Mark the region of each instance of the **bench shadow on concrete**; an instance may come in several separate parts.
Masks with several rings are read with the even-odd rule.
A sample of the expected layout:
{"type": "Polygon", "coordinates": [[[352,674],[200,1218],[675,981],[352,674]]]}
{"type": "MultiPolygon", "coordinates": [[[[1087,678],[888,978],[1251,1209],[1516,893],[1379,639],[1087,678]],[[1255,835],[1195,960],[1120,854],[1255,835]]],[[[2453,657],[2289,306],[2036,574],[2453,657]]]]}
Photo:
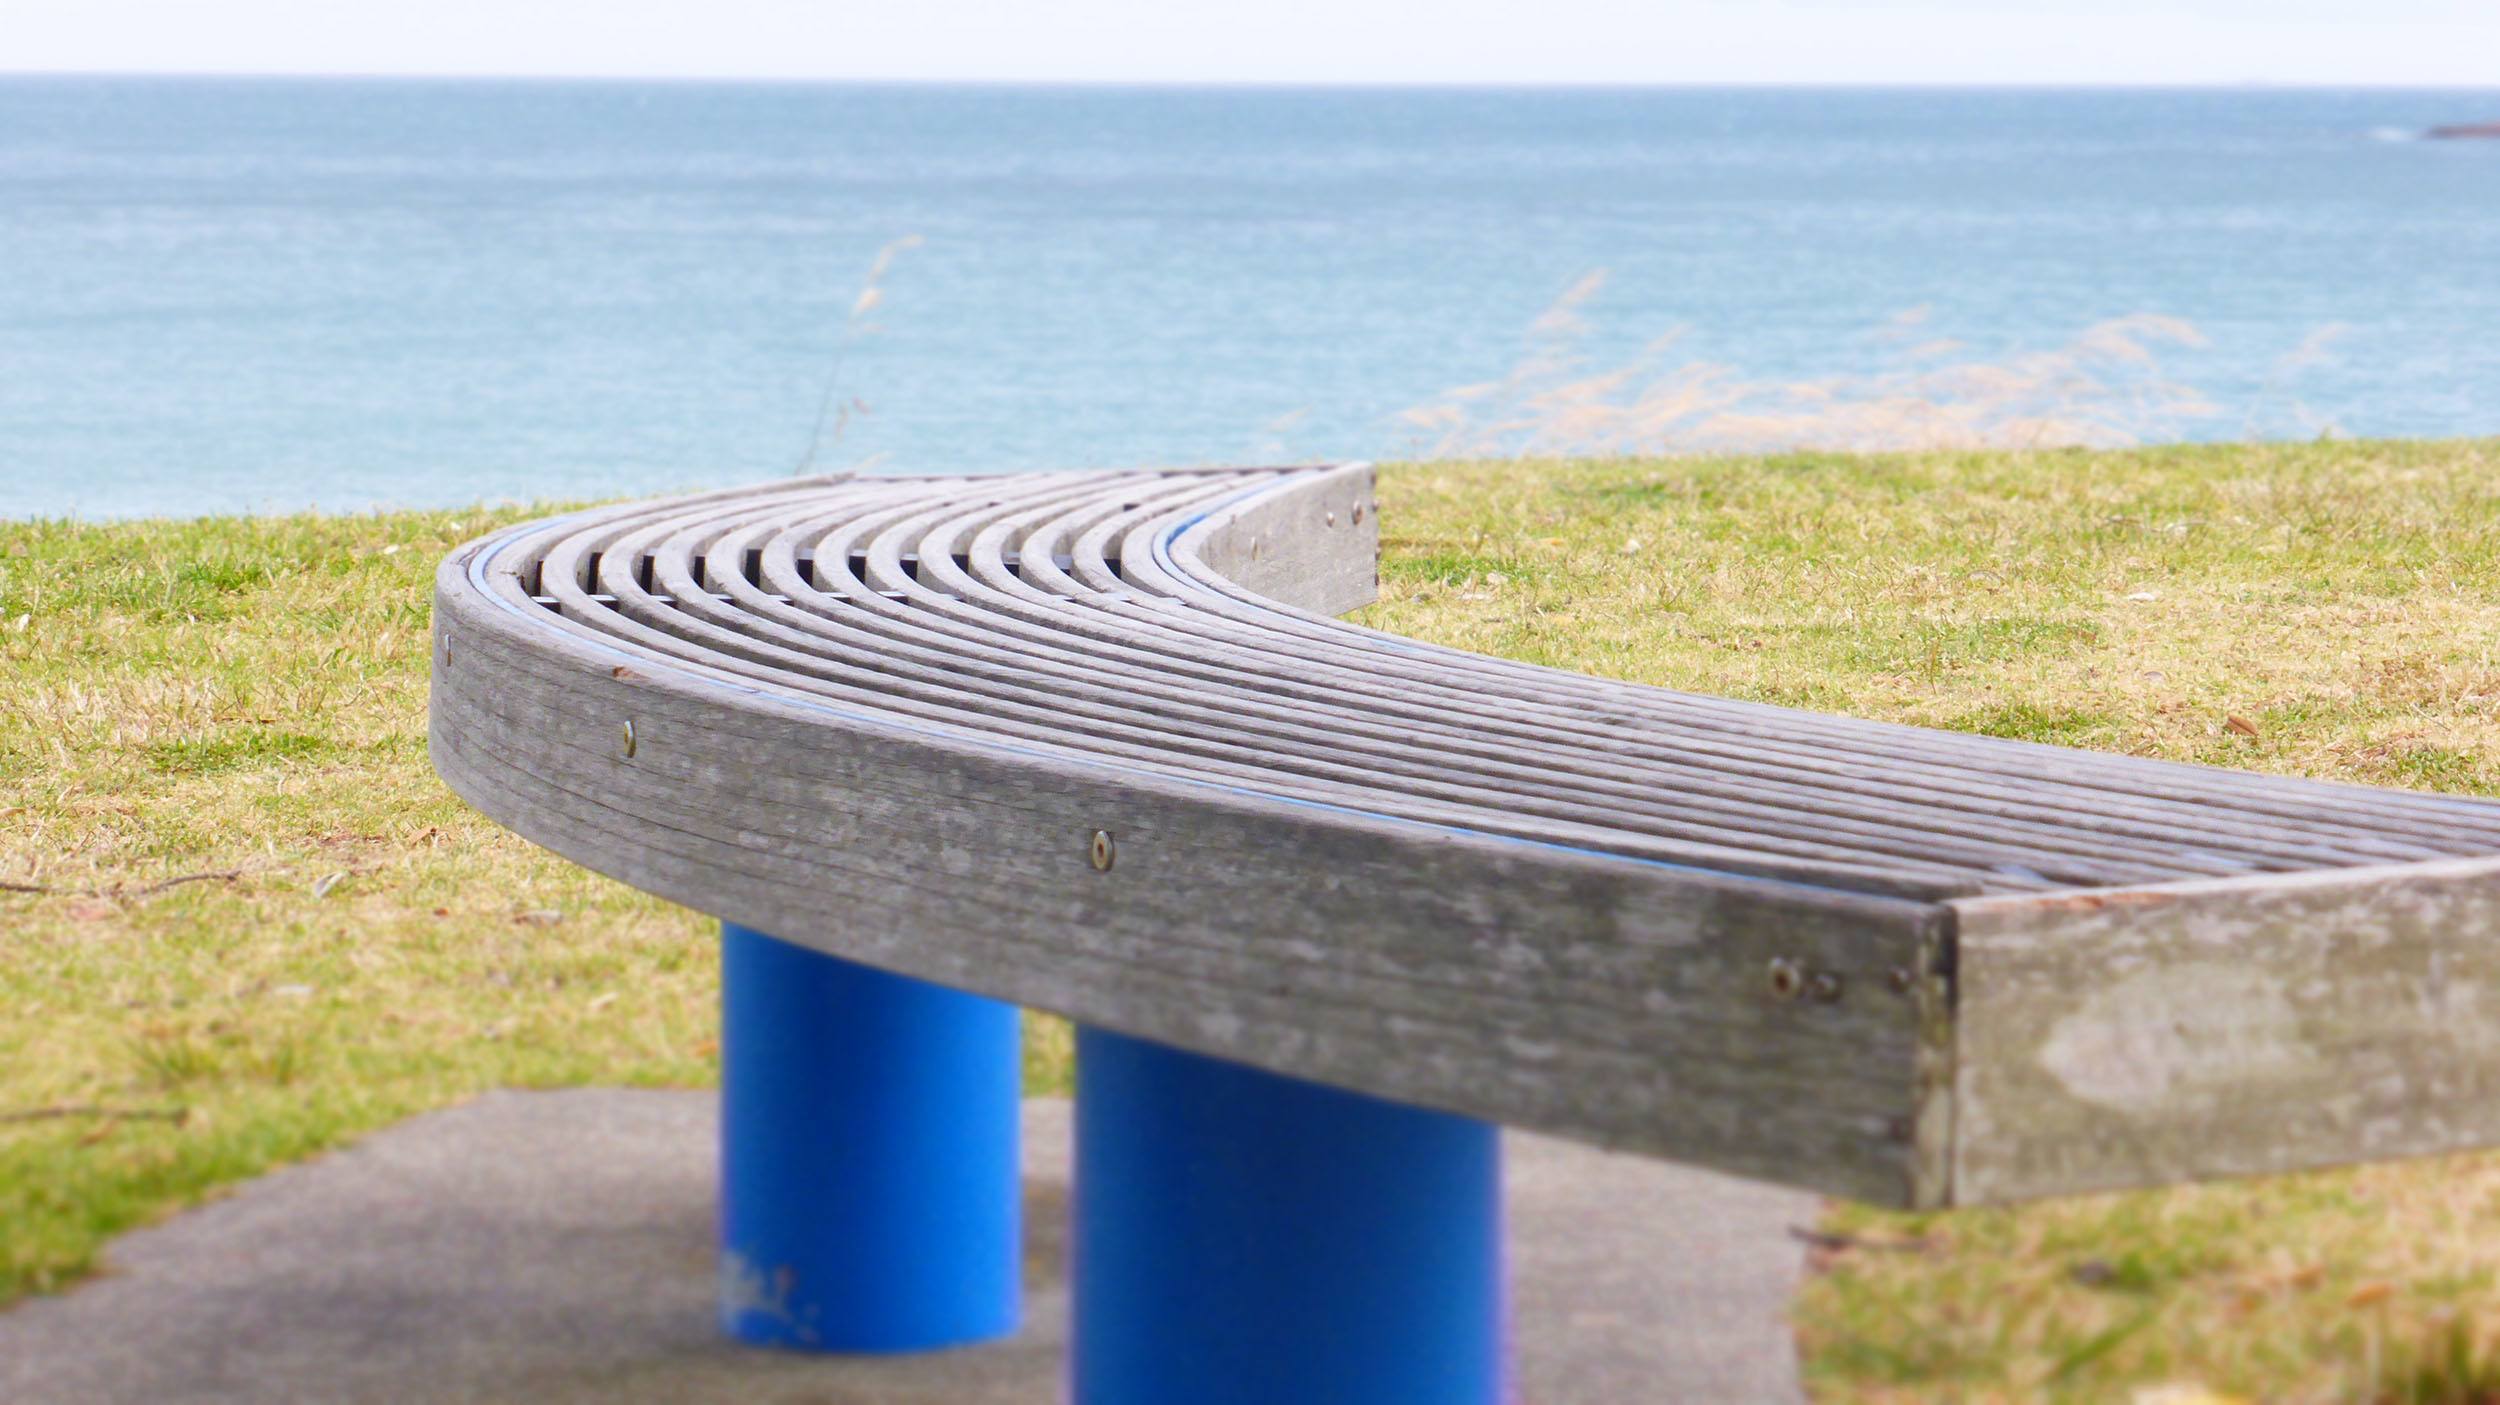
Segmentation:
{"type": "MultiPolygon", "coordinates": [[[[715,1099],[709,1093],[578,1090],[498,1093],[394,1127],[344,1151],[260,1179],[230,1197],[115,1242],[107,1273],[70,1293],[0,1312],[0,1400],[15,1405],[207,1405],[211,1402],[736,1402],[740,1405],[1051,1405],[1062,1396],[1069,1129],[1066,1103],[1042,1099],[1026,1105],[1028,1325],[1013,1342],[913,1358],[827,1359],[731,1348],[712,1334],[715,1099]]],[[[1786,1308],[1802,1266],[1789,1226],[1811,1222],[1814,1197],[1513,1133],[1506,1143],[1520,1399],[1542,1405],[1791,1400],[1799,1395],[1786,1308]]]]}

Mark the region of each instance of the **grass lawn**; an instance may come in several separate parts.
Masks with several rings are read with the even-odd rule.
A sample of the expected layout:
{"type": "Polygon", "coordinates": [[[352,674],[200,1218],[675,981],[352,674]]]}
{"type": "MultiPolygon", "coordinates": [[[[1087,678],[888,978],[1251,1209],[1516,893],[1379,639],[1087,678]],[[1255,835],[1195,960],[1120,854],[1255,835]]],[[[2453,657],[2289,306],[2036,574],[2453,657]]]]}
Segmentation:
{"type": "MultiPolygon", "coordinates": [[[[0,522],[0,1303],[91,1269],[105,1237],[272,1165],[490,1085],[705,1083],[715,1074],[713,941],[701,920],[553,860],[468,813],[430,774],[423,743],[428,577],[442,551],[515,515],[476,512],[83,526],[0,522]]],[[[1384,594],[1367,623],[1488,652],[1713,693],[2082,746],[2390,784],[2500,794],[2500,442],[1416,466],[1383,475],[1384,594]]],[[[1835,1208],[1797,1317],[1810,1381],[1826,1399],[2118,1398],[2167,1382],[2267,1400],[2464,1399],[2500,1382],[2500,1159],[2478,1157],[1927,1218],[1835,1208]]],[[[1036,1021],[1027,1061],[1037,1085],[1065,1084],[1065,1030],[1036,1021]]]]}

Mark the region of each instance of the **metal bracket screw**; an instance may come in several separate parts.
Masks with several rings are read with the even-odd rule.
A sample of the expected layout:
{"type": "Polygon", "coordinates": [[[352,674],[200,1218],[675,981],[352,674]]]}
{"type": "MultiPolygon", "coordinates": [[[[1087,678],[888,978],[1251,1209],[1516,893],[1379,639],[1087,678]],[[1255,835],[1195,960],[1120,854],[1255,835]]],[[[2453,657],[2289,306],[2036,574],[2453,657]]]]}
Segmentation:
{"type": "Polygon", "coordinates": [[[1102,830],[1092,832],[1089,849],[1090,862],[1095,870],[1107,872],[1112,868],[1115,856],[1113,838],[1109,832],[1102,830]]]}
{"type": "Polygon", "coordinates": [[[1773,997],[1785,1001],[1809,997],[1819,1003],[1835,1003],[1840,999],[1844,986],[1840,976],[1831,972],[1810,972],[1796,960],[1785,957],[1771,959],[1767,970],[1769,990],[1773,997]]]}
{"type": "Polygon", "coordinates": [[[1769,992],[1776,998],[1783,1000],[1793,1000],[1804,992],[1806,981],[1802,968],[1791,959],[1782,957],[1772,959],[1768,967],[1769,992]]]}

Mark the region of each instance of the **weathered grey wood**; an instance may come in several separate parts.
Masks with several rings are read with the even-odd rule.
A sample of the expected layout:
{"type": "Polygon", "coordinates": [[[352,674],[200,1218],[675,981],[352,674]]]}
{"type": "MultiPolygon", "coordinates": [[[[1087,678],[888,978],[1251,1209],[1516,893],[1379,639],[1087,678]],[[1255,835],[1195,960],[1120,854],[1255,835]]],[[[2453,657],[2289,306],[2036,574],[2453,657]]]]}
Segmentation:
{"type": "Polygon", "coordinates": [[[2456,1150],[2500,1143],[2500,858],[2044,896],[1956,900],[1958,1011],[1951,1199],[1973,1203],[2456,1150]]]}
{"type": "Polygon", "coordinates": [[[588,866],[695,908],[881,966],[1245,1062],[1411,1101],[1881,1201],[1905,1196],[1914,1010],[1885,989],[1884,972],[1911,957],[1932,907],[1631,862],[1340,813],[1325,816],[1249,794],[1067,760],[758,693],[725,707],[721,682],[653,672],[587,641],[549,635],[456,590],[440,601],[454,653],[435,681],[434,760],[455,788],[493,818],[588,866]],[[1775,957],[1841,980],[1837,1002],[1774,999],[1763,974],[1775,957]],[[1097,873],[1087,856],[1096,827],[1114,834],[1114,868],[1097,873]],[[620,730],[635,722],[635,756],[624,757],[620,730]]]}
{"type": "MultiPolygon", "coordinates": [[[[812,639],[794,632],[801,613],[757,594],[743,615],[705,597],[681,566],[675,577],[650,525],[594,534],[604,551],[597,583],[622,621],[608,626],[616,637],[662,647],[682,639],[720,666],[914,717],[955,719],[1003,736],[1041,742],[1080,732],[1096,752],[1164,770],[1182,759],[1200,775],[1259,786],[1270,795],[1375,809],[1427,821],[1605,847],[1631,855],[1777,877],[1842,878],[1856,889],[1940,895],[1965,888],[1921,853],[1949,841],[1870,840],[1887,860],[1881,871],[1811,837],[1788,834],[1775,816],[1757,817],[1748,830],[1689,823],[1673,810],[1657,809],[1645,837],[1611,833],[1597,826],[1631,812],[1653,810],[1636,798],[1613,809],[1553,802],[1531,774],[1513,775],[1506,791],[1457,783],[1427,765],[1391,765],[1378,748],[1368,752],[1369,772],[1341,760],[1303,759],[1242,745],[1240,724],[1188,733],[1139,727],[1131,696],[1081,680],[1059,679],[1048,690],[988,680],[966,647],[941,656],[897,646],[890,636],[849,652],[811,652],[812,639]],[[675,596],[666,601],[639,583],[636,553],[652,553],[655,586],[675,596]],[[1406,778],[1403,794],[1386,793],[1377,782],[1389,774],[1406,778]]],[[[851,595],[857,609],[825,617],[823,638],[834,643],[853,636],[861,613],[899,610],[881,592],[911,584],[895,572],[890,545],[879,548],[889,563],[851,595]]],[[[548,591],[588,612],[566,555],[550,555],[548,591]]],[[[1305,755],[1331,750],[1327,737],[1303,737],[1305,755]]],[[[840,557],[842,542],[829,538],[822,553],[840,557]]],[[[808,587],[789,582],[794,601],[808,587]]]]}
{"type": "MultiPolygon", "coordinates": [[[[1337,616],[1372,602],[1377,592],[1378,519],[1373,470],[1369,464],[1352,464],[1317,475],[1303,492],[1256,494],[1217,509],[1187,531],[1191,546],[1213,571],[1255,595],[1319,615],[1337,616]]],[[[1133,570],[1142,553],[1123,553],[1133,570]]]]}
{"type": "Polygon", "coordinates": [[[2454,999],[2354,1003],[2320,983],[2304,938],[2273,936],[2289,903],[2344,945],[2396,951],[2394,977],[2485,989],[2476,943],[2500,939],[2500,909],[2455,868],[2500,855],[2500,805],[2018,745],[1674,693],[1440,650],[1326,618],[1371,597],[1378,521],[1368,468],[794,482],[586,513],[465,547],[439,575],[433,754],[457,789],[523,835],[655,893],[837,953],[1176,1044],[1377,1094],[1888,1203],[1943,1205],[2500,1140],[2460,1107],[2486,1076],[2469,1057],[2395,1067],[2396,1050],[2440,1046],[2454,999]],[[2237,1016],[2229,992],[2297,988],[2296,1021],[2237,1016]],[[2371,1097],[2323,1098],[2314,1085],[2339,1070],[2370,1079],[2371,1097]],[[2305,1112],[2281,1127],[2241,1102],[2296,1096],[2305,1112]],[[2179,1099],[2119,1096],[2153,1066],[2179,1099]],[[1115,839],[1110,872],[1087,861],[1096,828],[1115,839]],[[2180,1013],[2168,1037],[2124,1011],[2180,1013]]]}

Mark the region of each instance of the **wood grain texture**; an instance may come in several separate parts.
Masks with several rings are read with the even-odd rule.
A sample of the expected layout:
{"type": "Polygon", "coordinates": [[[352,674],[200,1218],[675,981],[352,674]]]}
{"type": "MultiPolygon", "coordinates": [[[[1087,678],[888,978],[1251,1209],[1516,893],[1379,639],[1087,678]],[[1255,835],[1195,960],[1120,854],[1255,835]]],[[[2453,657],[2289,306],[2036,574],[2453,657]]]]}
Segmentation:
{"type": "Polygon", "coordinates": [[[689,906],[852,958],[1211,1054],[1411,1102],[1888,1204],[1944,1205],[2500,1140],[2467,1106],[2487,1079],[2479,1033],[2456,1031],[2494,974],[2475,952],[2500,934],[2479,866],[2500,852],[2500,805],[2009,743],[1683,694],[1469,655],[1350,626],[1330,616],[1372,598],[1378,522],[1369,468],[794,481],[575,514],[464,547],[438,574],[432,752],[440,772],[484,812],[563,855],[689,906]],[[2322,944],[2374,953],[2349,989],[2324,983],[2322,944]],[[2277,1128],[2248,1103],[2292,1098],[2304,1109],[2277,1128]],[[1109,872],[1088,861],[1095,831],[1113,836],[1109,872]],[[2349,1073],[2368,1093],[2321,1094],[2349,1073]]]}
{"type": "Polygon", "coordinates": [[[1958,1031],[1952,1199],[1974,1203],[2431,1153],[2500,1144],[2500,860],[2488,859],[2048,896],[1957,900],[1958,1031]]]}
{"type": "Polygon", "coordinates": [[[1217,509],[1176,536],[1172,555],[1194,562],[1253,595],[1317,615],[1341,615],[1372,602],[1377,592],[1378,519],[1373,469],[1366,463],[1333,468],[1302,492],[1255,492],[1217,509]]]}
{"type": "Polygon", "coordinates": [[[567,639],[561,649],[471,595],[439,601],[457,647],[435,685],[434,761],[449,781],[486,814],[575,861],[691,907],[854,959],[1212,1054],[1407,1101],[1881,1201],[1905,1197],[1914,1019],[1883,981],[1935,917],[1926,905],[1667,868],[1297,806],[858,715],[841,719],[795,700],[753,694],[733,708],[703,679],[642,673],[616,656],[567,639]],[[1835,1003],[1775,999],[1763,974],[1775,956],[1836,974],[1844,993],[1835,1003]],[[1095,872],[1087,847],[1097,827],[1115,836],[1114,868],[1095,872]],[[632,719],[636,754],[623,756],[621,726],[632,719]]]}

